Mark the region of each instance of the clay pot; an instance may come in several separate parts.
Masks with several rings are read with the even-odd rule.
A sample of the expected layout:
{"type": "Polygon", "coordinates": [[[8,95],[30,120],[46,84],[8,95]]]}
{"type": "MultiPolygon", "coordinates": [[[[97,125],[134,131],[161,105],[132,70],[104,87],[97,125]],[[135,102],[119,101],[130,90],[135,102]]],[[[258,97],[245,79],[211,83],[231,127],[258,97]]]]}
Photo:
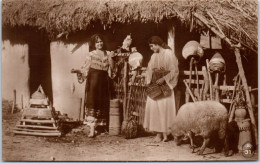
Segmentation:
{"type": "Polygon", "coordinates": [[[246,119],[245,118],[247,114],[247,112],[244,106],[240,107],[242,106],[238,107],[237,107],[235,111],[235,119],[240,120],[246,119]]]}
{"type": "Polygon", "coordinates": [[[239,151],[242,151],[243,145],[247,142],[248,142],[252,143],[251,128],[251,124],[250,119],[243,119],[245,120],[237,121],[237,123],[239,130],[239,138],[238,147],[239,151]]]}

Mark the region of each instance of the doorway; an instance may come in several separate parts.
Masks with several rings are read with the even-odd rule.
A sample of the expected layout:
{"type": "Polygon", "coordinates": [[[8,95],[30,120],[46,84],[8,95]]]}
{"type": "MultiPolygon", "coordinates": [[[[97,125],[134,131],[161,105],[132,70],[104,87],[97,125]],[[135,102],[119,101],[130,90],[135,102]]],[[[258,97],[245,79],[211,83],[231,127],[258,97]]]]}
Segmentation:
{"type": "Polygon", "coordinates": [[[53,100],[52,91],[51,69],[50,45],[50,41],[48,39],[46,35],[40,33],[34,32],[36,33],[33,33],[29,42],[29,61],[30,75],[29,84],[30,92],[30,96],[38,89],[39,85],[41,85],[46,95],[49,99],[51,101],[53,100]]]}

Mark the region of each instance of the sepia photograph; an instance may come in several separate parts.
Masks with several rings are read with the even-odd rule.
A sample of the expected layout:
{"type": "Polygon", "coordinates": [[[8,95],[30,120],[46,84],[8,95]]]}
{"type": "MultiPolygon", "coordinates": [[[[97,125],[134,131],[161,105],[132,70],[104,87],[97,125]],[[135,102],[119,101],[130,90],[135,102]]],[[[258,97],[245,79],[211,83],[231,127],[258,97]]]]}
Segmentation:
{"type": "Polygon", "coordinates": [[[2,102],[2,161],[142,161],[258,161],[258,123],[258,0],[252,0],[2,0],[2,60],[1,64],[2,102]]]}

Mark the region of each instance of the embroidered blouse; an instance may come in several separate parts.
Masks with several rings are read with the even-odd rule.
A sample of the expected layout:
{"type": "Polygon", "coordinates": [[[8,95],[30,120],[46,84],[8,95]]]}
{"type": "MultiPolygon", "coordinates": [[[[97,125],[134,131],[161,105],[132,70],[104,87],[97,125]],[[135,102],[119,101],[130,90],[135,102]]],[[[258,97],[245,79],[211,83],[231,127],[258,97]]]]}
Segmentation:
{"type": "Polygon", "coordinates": [[[111,76],[111,68],[113,65],[113,61],[109,59],[110,52],[106,51],[102,54],[103,53],[99,53],[95,50],[90,52],[86,55],[86,57],[85,61],[81,69],[81,73],[82,71],[83,76],[88,76],[89,69],[91,68],[104,71],[108,71],[109,72],[109,76],[111,76]]]}
{"type": "Polygon", "coordinates": [[[172,89],[177,85],[179,72],[178,65],[178,61],[173,51],[169,49],[166,49],[159,53],[154,53],[151,57],[150,62],[149,60],[148,66],[146,72],[146,81],[148,85],[151,82],[153,70],[156,69],[160,69],[169,70],[170,72],[166,75],[163,77],[168,85],[172,89]]]}

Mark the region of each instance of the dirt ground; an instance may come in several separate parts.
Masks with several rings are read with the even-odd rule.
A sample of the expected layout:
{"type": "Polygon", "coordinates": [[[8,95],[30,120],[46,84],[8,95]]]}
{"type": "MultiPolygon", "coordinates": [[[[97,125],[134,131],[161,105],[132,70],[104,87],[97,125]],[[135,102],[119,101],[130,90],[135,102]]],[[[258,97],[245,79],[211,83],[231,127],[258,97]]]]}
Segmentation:
{"type": "Polygon", "coordinates": [[[5,161],[198,161],[231,160],[235,161],[240,160],[257,160],[257,155],[255,155],[249,159],[244,157],[239,153],[229,157],[225,157],[223,153],[212,153],[212,149],[206,149],[203,155],[198,155],[195,153],[191,153],[188,143],[180,146],[176,146],[173,140],[168,142],[163,142],[155,144],[151,142],[154,135],[149,135],[133,139],[125,139],[119,136],[111,136],[107,134],[98,135],[96,138],[87,138],[85,133],[84,126],[74,129],[69,133],[62,137],[42,137],[18,135],[13,134],[13,129],[21,116],[21,112],[17,112],[13,114],[10,113],[10,109],[3,104],[2,111],[2,160],[5,161]]]}

